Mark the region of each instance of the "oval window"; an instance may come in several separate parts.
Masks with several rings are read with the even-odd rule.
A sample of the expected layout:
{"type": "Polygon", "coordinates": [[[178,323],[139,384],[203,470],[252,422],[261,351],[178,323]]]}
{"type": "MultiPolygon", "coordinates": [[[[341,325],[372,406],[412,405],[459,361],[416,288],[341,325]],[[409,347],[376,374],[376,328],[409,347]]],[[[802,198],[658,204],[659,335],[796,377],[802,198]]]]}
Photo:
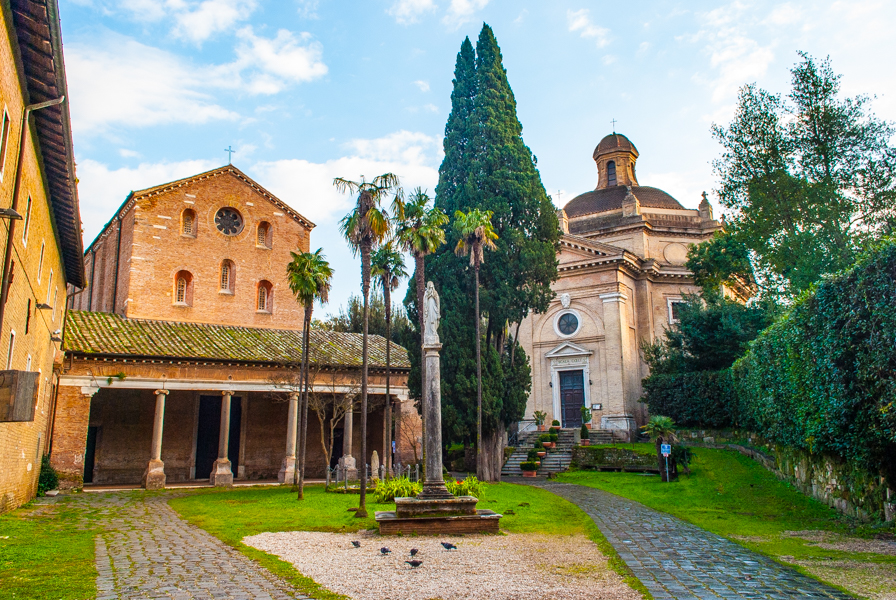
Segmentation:
{"type": "Polygon", "coordinates": [[[243,220],[241,214],[235,209],[228,207],[223,207],[217,212],[215,218],[215,222],[218,230],[225,234],[230,236],[239,234],[243,228],[243,220]]]}
{"type": "Polygon", "coordinates": [[[572,335],[578,329],[579,323],[577,317],[571,313],[565,313],[558,319],[558,330],[564,335],[572,335]]]}

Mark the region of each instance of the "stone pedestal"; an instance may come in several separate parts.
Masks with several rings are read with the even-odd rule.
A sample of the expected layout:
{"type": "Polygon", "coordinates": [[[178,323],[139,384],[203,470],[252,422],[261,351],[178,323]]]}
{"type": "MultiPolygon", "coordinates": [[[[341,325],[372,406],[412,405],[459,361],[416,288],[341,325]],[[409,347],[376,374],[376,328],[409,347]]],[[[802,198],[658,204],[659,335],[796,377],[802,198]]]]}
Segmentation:
{"type": "Polygon", "coordinates": [[[342,476],[342,480],[354,480],[358,479],[358,471],[356,465],[356,459],[352,456],[344,456],[339,458],[338,465],[337,467],[342,476]]]}
{"type": "Polygon", "coordinates": [[[280,471],[278,473],[278,481],[282,484],[292,484],[295,478],[295,474],[296,460],[295,456],[287,456],[283,459],[280,471]]]}
{"type": "Polygon", "coordinates": [[[440,376],[440,362],[439,351],[441,347],[441,343],[424,344],[425,377],[426,387],[424,398],[424,422],[426,426],[425,447],[425,477],[422,491],[418,496],[419,500],[448,499],[455,498],[446,488],[443,477],[441,422],[440,376]]]}
{"type": "Polygon", "coordinates": [[[220,458],[214,463],[210,477],[210,484],[215,487],[229,487],[233,485],[233,474],[231,468],[231,462],[227,458],[221,459],[220,458]]]}
{"type": "Polygon", "coordinates": [[[153,490],[164,489],[166,482],[166,476],[164,470],[164,463],[160,460],[150,460],[147,469],[144,473],[142,483],[144,488],[148,490],[153,490]]]}

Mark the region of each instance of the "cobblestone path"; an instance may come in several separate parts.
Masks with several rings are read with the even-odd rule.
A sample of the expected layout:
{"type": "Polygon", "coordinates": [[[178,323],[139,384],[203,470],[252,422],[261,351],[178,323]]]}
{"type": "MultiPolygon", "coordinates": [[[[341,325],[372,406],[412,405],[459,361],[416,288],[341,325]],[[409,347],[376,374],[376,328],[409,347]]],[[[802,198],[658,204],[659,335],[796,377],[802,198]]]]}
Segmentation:
{"type": "Polygon", "coordinates": [[[664,513],[653,510],[641,504],[597,489],[571,484],[528,481],[524,482],[542,487],[576,504],[593,519],[607,539],[656,600],[725,599],[769,599],[806,598],[847,600],[851,597],[726,539],[664,513]]]}
{"type": "Polygon", "coordinates": [[[294,592],[290,586],[257,564],[211,535],[180,518],[166,503],[173,495],[158,496],[138,493],[85,494],[78,501],[89,503],[98,513],[104,531],[96,537],[97,600],[125,599],[220,600],[279,600],[308,598],[294,592]]]}

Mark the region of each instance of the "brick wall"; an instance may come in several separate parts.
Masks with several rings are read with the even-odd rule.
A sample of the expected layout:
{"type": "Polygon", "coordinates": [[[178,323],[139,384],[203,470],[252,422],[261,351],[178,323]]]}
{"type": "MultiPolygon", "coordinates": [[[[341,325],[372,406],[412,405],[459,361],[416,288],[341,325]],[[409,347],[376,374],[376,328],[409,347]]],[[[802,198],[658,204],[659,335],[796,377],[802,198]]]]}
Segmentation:
{"type": "Polygon", "coordinates": [[[51,463],[59,474],[60,488],[65,489],[81,487],[83,479],[84,452],[86,445],[88,424],[90,413],[91,394],[82,392],[81,387],[59,386],[57,394],[53,431],[51,463]]]}
{"type": "MultiPolygon", "coordinates": [[[[53,370],[57,347],[50,339],[52,332],[63,326],[66,285],[44,179],[38,160],[32,129],[27,135],[22,160],[22,177],[16,208],[28,221],[15,221],[12,245],[13,274],[0,335],[0,369],[30,370],[40,372],[38,397],[34,421],[22,423],[0,423],[0,512],[14,508],[31,499],[35,495],[41,457],[47,447],[47,431],[52,410],[54,378],[53,370]],[[50,310],[36,310],[38,302],[47,302],[53,306],[50,310]],[[10,349],[10,335],[15,331],[15,342],[10,349]],[[30,213],[26,215],[29,195],[32,199],[30,213]]],[[[0,157],[0,196],[5,207],[12,196],[19,146],[21,117],[24,109],[24,102],[10,38],[4,34],[0,39],[0,111],[7,111],[10,124],[6,154],[0,157]]],[[[5,32],[10,33],[8,6],[4,6],[0,14],[5,32]]],[[[0,227],[0,254],[6,243],[6,227],[0,227]]]]}

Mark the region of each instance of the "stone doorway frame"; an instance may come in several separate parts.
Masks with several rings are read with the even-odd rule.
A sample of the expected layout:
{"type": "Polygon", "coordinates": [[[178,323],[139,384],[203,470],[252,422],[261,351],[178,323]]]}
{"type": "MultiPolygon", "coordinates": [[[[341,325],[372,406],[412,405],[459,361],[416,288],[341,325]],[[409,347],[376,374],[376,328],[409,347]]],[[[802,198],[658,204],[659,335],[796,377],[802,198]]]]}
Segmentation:
{"type": "Polygon", "coordinates": [[[590,407],[592,402],[590,359],[595,352],[568,341],[562,343],[543,355],[550,361],[551,375],[551,386],[553,418],[562,421],[562,405],[560,391],[560,381],[559,372],[564,371],[582,370],[584,394],[584,406],[590,407]]]}

